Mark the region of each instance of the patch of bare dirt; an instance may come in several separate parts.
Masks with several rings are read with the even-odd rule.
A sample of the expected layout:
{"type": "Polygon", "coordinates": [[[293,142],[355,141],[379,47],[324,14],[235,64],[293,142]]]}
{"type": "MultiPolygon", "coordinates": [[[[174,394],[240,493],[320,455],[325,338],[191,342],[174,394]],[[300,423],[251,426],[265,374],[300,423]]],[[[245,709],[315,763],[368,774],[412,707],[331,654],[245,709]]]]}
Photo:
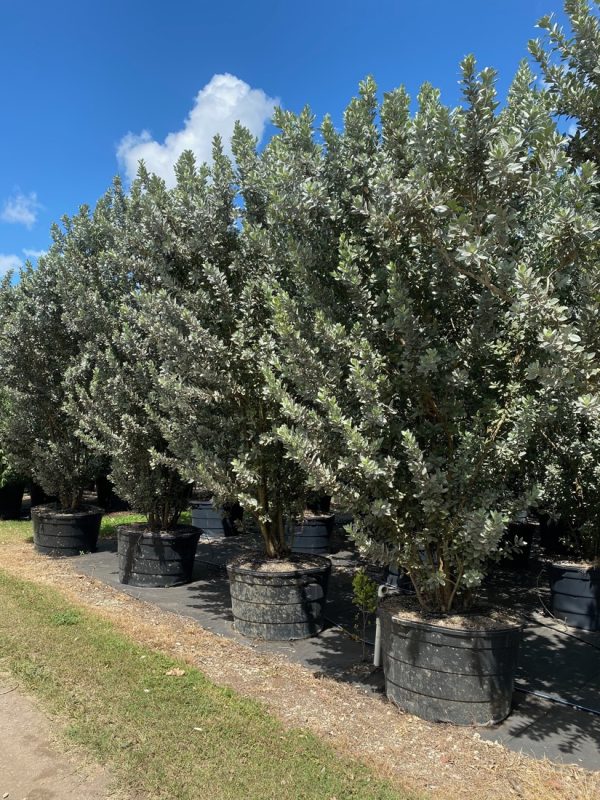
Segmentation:
{"type": "Polygon", "coordinates": [[[58,588],[68,599],[90,609],[111,622],[132,639],[197,666],[211,681],[263,702],[268,709],[288,726],[310,729],[343,755],[358,758],[400,787],[424,793],[437,800],[511,800],[596,800],[600,795],[600,774],[529,758],[493,742],[482,740],[475,730],[428,723],[410,715],[355,686],[340,683],[285,660],[283,656],[256,652],[251,648],[208,632],[190,619],[164,611],[151,604],[129,596],[77,572],[75,565],[67,560],[53,561],[35,554],[30,544],[0,547],[2,568],[17,577],[58,588]]]}
{"type": "Polygon", "coordinates": [[[71,752],[65,752],[54,739],[51,722],[36,706],[33,701],[21,693],[9,675],[0,672],[0,797],[10,800],[101,800],[117,800],[111,788],[111,780],[106,770],[82,761],[71,752]]]}

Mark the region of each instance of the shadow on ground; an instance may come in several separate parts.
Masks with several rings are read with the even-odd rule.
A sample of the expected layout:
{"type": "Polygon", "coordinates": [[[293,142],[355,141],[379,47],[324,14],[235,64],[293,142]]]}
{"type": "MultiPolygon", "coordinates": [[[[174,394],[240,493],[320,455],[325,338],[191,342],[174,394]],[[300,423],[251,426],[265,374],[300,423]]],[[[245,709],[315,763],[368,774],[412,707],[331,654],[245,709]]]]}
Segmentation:
{"type": "MultiPolygon", "coordinates": [[[[549,601],[542,561],[533,559],[531,568],[524,571],[495,570],[487,581],[486,594],[494,605],[505,604],[522,615],[525,621],[512,715],[499,726],[479,730],[481,737],[499,741],[511,748],[536,756],[597,769],[600,764],[600,716],[528,694],[521,690],[538,692],[582,706],[600,710],[600,635],[574,631],[544,615],[543,608],[549,601]]],[[[225,567],[227,561],[244,551],[255,550],[260,543],[249,535],[211,541],[200,539],[192,584],[166,589],[141,589],[119,585],[115,539],[102,539],[97,553],[76,557],[77,569],[139,598],[194,619],[206,629],[249,646],[261,652],[278,653],[306,666],[315,673],[358,685],[368,692],[383,693],[383,674],[371,666],[372,646],[366,645],[367,662],[363,661],[363,644],[355,635],[355,610],[352,604],[352,576],[361,562],[357,554],[341,542],[332,557],[333,567],[326,610],[327,626],[318,637],[290,642],[264,642],[246,639],[236,633],[231,612],[229,588],[225,567]]],[[[365,638],[371,643],[374,638],[374,628],[371,624],[365,638]]]]}

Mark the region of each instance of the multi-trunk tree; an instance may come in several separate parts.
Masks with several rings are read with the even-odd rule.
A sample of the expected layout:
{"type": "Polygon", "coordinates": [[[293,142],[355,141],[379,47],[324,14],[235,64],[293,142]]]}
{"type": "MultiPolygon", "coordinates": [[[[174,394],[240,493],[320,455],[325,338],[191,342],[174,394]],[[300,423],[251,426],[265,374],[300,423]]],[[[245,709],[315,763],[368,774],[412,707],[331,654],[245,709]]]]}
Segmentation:
{"type": "MultiPolygon", "coordinates": [[[[313,274],[303,295],[281,290],[273,294],[272,306],[278,337],[277,356],[264,366],[271,397],[283,407],[288,419],[277,431],[288,452],[320,486],[324,486],[356,512],[353,536],[369,556],[407,569],[423,608],[445,612],[468,605],[491,560],[502,554],[505,523],[537,500],[537,445],[567,388],[597,369],[580,341],[578,303],[598,224],[592,203],[596,180],[593,168],[573,169],[551,115],[547,94],[537,91],[528,66],[520,66],[504,109],[498,109],[493,70],[476,71],[472,57],[462,64],[463,105],[453,110],[444,106],[433,87],[423,86],[416,114],[410,116],[404,91],[389,93],[378,107],[373,81],[366,81],[346,112],[344,132],[336,135],[327,121],[322,133],[325,144],[320,171],[302,186],[296,212],[318,240],[340,230],[335,250],[323,260],[320,283],[311,254],[327,248],[295,241],[300,222],[288,226],[289,241],[282,242],[297,275],[313,274]]],[[[270,200],[286,216],[292,212],[275,194],[270,200]]]]}
{"type": "MultiPolygon", "coordinates": [[[[600,497],[600,387],[598,371],[595,367],[600,353],[600,328],[598,324],[600,289],[600,246],[597,223],[585,258],[579,258],[577,265],[577,280],[571,280],[574,314],[578,320],[579,346],[586,350],[589,368],[577,371],[572,380],[563,384],[554,421],[545,431],[546,449],[540,460],[546,509],[560,519],[565,537],[574,555],[592,560],[600,558],[600,530],[597,520],[600,497]]],[[[600,165],[600,21],[597,2],[591,4],[585,0],[566,0],[564,7],[570,23],[570,30],[565,29],[548,15],[538,22],[545,35],[543,39],[530,42],[530,51],[541,68],[547,100],[561,127],[567,131],[565,147],[570,157],[569,168],[583,175],[596,175],[600,165]]],[[[595,203],[598,211],[599,183],[595,181],[595,203]]]]}
{"type": "MultiPolygon", "coordinates": [[[[72,373],[75,395],[72,411],[79,420],[79,435],[91,449],[110,460],[110,477],[118,494],[136,510],[146,514],[151,531],[168,531],[176,527],[181,513],[187,506],[192,487],[163,432],[163,424],[173,418],[170,408],[163,417],[162,361],[147,324],[147,298],[164,294],[178,308],[181,293],[190,289],[195,279],[193,269],[199,267],[202,241],[205,249],[228,229],[227,212],[218,204],[206,167],[196,170],[191,154],[185,153],[177,165],[177,186],[169,191],[162,180],[148,174],[142,165],[130,191],[122,234],[114,249],[104,261],[94,266],[98,276],[98,288],[88,287],[88,300],[102,315],[104,323],[72,373]]],[[[160,327],[163,315],[159,307],[151,321],[160,327]]],[[[85,314],[77,324],[86,325],[85,314]]]]}
{"type": "MultiPolygon", "coordinates": [[[[274,431],[283,420],[278,405],[269,399],[261,366],[274,356],[269,307],[281,268],[271,253],[264,210],[268,178],[263,158],[256,154],[256,144],[248,132],[238,126],[233,140],[236,172],[216,141],[208,187],[209,203],[205,209],[202,196],[191,192],[185,206],[190,232],[181,242],[173,263],[186,264],[187,283],[174,292],[165,276],[162,288],[145,293],[139,319],[160,355],[161,367],[157,392],[162,404],[161,429],[184,475],[214,493],[217,502],[235,499],[254,517],[263,538],[265,553],[270,558],[284,556],[288,550],[285,537],[286,518],[303,505],[306,491],[304,474],[289,457],[274,431]]],[[[196,173],[190,172],[189,181],[194,183],[196,173]]]]}
{"type": "Polygon", "coordinates": [[[14,285],[4,284],[2,296],[2,318],[0,322],[0,383],[7,400],[1,434],[2,444],[11,464],[18,472],[32,477],[50,495],[57,496],[62,510],[75,511],[81,506],[84,490],[93,480],[99,468],[97,456],[77,436],[78,420],[70,411],[74,388],[69,373],[96,334],[95,308],[89,306],[85,286],[76,281],[76,276],[85,275],[91,266],[101,262],[105,252],[113,246],[119,229],[123,196],[118,183],[98,204],[93,213],[84,205],[76,216],[62,218],[63,225],[53,227],[53,242],[47,254],[41,258],[35,270],[29,264],[21,271],[20,280],[14,285]],[[78,331],[73,328],[72,320],[78,314],[85,322],[78,331]]]}

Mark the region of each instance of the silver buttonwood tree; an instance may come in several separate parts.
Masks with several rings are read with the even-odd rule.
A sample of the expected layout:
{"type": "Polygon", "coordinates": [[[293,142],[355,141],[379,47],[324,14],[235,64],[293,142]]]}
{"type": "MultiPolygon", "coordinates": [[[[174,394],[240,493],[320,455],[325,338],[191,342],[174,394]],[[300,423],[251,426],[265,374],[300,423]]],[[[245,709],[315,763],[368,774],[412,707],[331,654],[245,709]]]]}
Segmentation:
{"type": "Polygon", "coordinates": [[[80,506],[85,488],[94,478],[99,468],[98,458],[77,436],[77,417],[70,413],[74,387],[68,373],[95,334],[95,326],[83,286],[71,280],[68,293],[64,292],[63,275],[85,273],[89,264],[102,259],[102,254],[113,245],[118,229],[123,199],[120,187],[117,183],[97,205],[93,213],[84,205],[74,217],[63,217],[63,227],[53,226],[53,242],[47,254],[40,259],[36,270],[29,264],[21,271],[19,283],[7,289],[0,328],[0,381],[7,398],[7,412],[2,419],[2,441],[11,463],[19,472],[33,477],[48,494],[58,496],[62,509],[75,510],[80,506]],[[87,321],[79,330],[74,330],[71,323],[77,305],[87,321]]]}
{"type": "MultiPolygon", "coordinates": [[[[275,431],[283,421],[278,403],[269,398],[262,368],[273,356],[270,310],[273,293],[283,279],[282,266],[273,254],[267,232],[270,223],[265,214],[271,172],[277,159],[278,136],[260,156],[256,151],[256,141],[238,125],[232,142],[236,161],[235,172],[217,140],[210,175],[211,206],[224,226],[193,226],[193,230],[209,233],[207,240],[192,236],[182,240],[176,262],[189,258],[190,279],[187,287],[177,297],[167,288],[147,293],[145,300],[145,325],[161,354],[162,429],[185,474],[212,491],[219,500],[235,499],[254,517],[261,533],[267,558],[284,557],[288,551],[285,536],[286,517],[303,507],[307,481],[301,469],[288,456],[275,431]]],[[[202,198],[192,191],[188,196],[190,221],[201,215],[202,198]]]]}
{"type": "MultiPolygon", "coordinates": [[[[577,309],[578,287],[597,227],[592,199],[597,177],[591,167],[574,172],[552,119],[546,94],[536,91],[530,70],[523,64],[516,75],[505,108],[498,110],[492,69],[477,73],[471,56],[462,63],[463,106],[447,109],[432,86],[423,86],[417,112],[411,117],[404,90],[389,93],[379,108],[374,82],[367,80],[346,113],[344,131],[338,135],[326,120],[321,170],[302,186],[296,209],[317,238],[341,229],[333,254],[323,260],[319,289],[292,296],[283,286],[271,300],[278,337],[276,355],[264,367],[271,398],[280,403],[288,419],[278,430],[282,443],[313,480],[347,502],[357,515],[354,537],[368,556],[406,568],[423,608],[446,612],[469,603],[490,558],[499,557],[505,523],[536,500],[536,440],[552,419],[565,384],[596,371],[592,356],[581,344],[577,309]],[[331,303],[332,279],[337,300],[331,303]]],[[[311,269],[306,246],[282,239],[285,253],[293,253],[289,268],[301,274],[311,269]]],[[[275,193],[270,200],[284,218],[291,210],[275,193]]]]}
{"type": "MultiPolygon", "coordinates": [[[[546,508],[560,518],[575,554],[592,560],[600,558],[600,527],[597,520],[600,503],[600,400],[597,370],[576,371],[573,381],[566,381],[553,428],[547,432],[543,482],[546,508]]],[[[543,71],[544,89],[555,115],[568,130],[565,146],[570,156],[571,168],[588,175],[600,167],[600,21],[597,2],[590,3],[585,0],[566,0],[564,7],[570,23],[569,32],[548,16],[538,22],[545,35],[543,39],[530,42],[530,50],[543,71]]],[[[591,360],[597,360],[600,347],[599,305],[600,279],[598,239],[597,234],[589,258],[580,260],[576,285],[579,331],[582,345],[591,360]]],[[[596,210],[600,211],[598,190],[596,186],[596,210]]]]}
{"type": "Polygon", "coordinates": [[[89,299],[102,310],[107,323],[72,373],[77,392],[75,413],[79,413],[79,431],[82,438],[91,448],[110,459],[112,480],[118,493],[137,510],[147,515],[151,530],[168,530],[174,528],[190,497],[191,481],[183,472],[163,432],[164,424],[172,419],[175,410],[164,403],[162,384],[162,359],[149,330],[161,316],[160,307],[150,325],[145,315],[147,296],[163,297],[179,309],[182,293],[192,289],[202,247],[216,246],[216,238],[223,236],[222,246],[227,250],[229,221],[205,168],[196,171],[191,153],[184,153],[177,166],[177,186],[170,192],[162,180],[148,174],[143,165],[129,195],[124,230],[115,249],[105,263],[95,265],[99,272],[98,291],[89,299]]]}

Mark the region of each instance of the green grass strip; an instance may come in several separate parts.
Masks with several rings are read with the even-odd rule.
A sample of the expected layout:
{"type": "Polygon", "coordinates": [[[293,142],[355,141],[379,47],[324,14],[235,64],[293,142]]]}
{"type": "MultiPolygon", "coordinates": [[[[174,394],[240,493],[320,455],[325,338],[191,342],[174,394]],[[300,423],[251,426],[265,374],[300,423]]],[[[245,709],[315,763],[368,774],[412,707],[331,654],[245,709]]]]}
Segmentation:
{"type": "Polygon", "coordinates": [[[0,570],[0,655],[2,661],[49,710],[68,721],[67,735],[112,770],[122,784],[149,797],[183,800],[263,800],[289,798],[296,800],[405,800],[408,796],[373,775],[362,763],[343,759],[331,748],[306,730],[287,730],[258,703],[211,683],[196,669],[134,643],[107,622],[67,602],[57,591],[10,577],[0,570]],[[186,671],[183,677],[166,676],[166,672],[176,666],[186,671]]]}
{"type": "Polygon", "coordinates": [[[117,537],[117,526],[125,524],[147,522],[146,516],[134,513],[122,512],[111,515],[105,515],[102,520],[100,533],[100,537],[117,537]]]}
{"type": "MultiPolygon", "coordinates": [[[[0,521],[0,545],[8,545],[32,540],[32,524],[30,520],[22,521],[0,521]]],[[[1,558],[1,550],[0,555],[1,558]]]]}

